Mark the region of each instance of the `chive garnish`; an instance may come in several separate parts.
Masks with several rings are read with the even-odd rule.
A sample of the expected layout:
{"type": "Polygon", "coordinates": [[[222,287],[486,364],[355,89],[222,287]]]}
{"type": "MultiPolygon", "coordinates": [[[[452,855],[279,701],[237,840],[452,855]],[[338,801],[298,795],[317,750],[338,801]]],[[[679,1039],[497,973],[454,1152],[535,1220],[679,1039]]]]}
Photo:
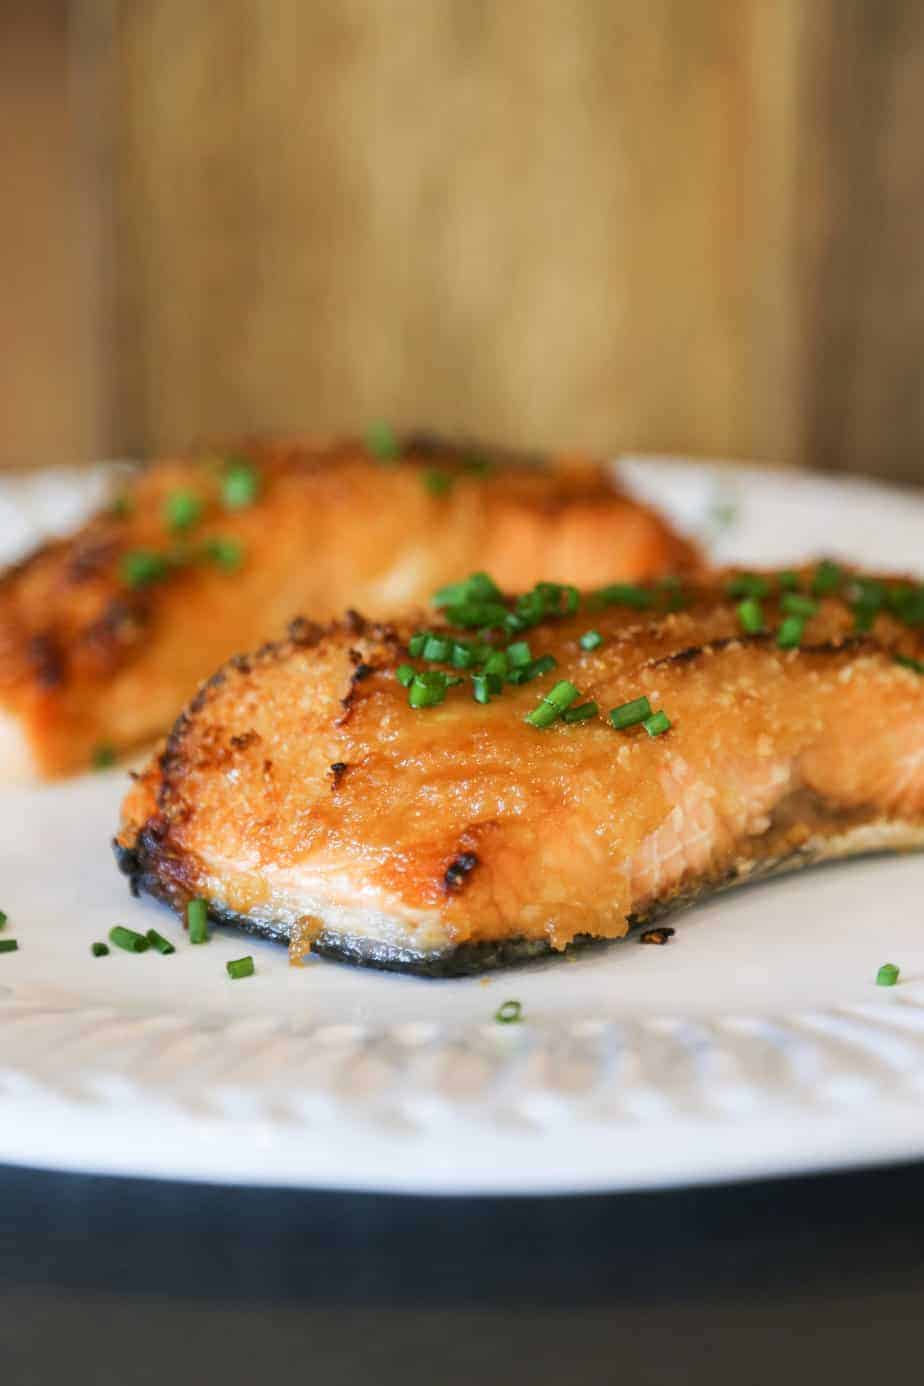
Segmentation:
{"type": "Polygon", "coordinates": [[[759,600],[755,597],[749,597],[739,603],[736,608],[739,622],[743,631],[750,634],[760,633],[764,628],[764,622],[763,611],[759,600]]]}
{"type": "Polygon", "coordinates": [[[165,522],[169,530],[174,533],[182,533],[194,527],[201,519],[203,508],[202,500],[194,493],[187,491],[176,491],[169,494],[164,501],[163,512],[165,522]]]}
{"type": "Polygon", "coordinates": [[[535,659],[526,664],[510,670],[507,676],[508,682],[518,686],[531,681],[545,673],[550,672],[557,667],[557,660],[552,654],[546,654],[535,659]]]}
{"type": "Polygon", "coordinates": [[[152,928],[147,931],[146,937],[150,945],[158,952],[163,955],[169,955],[176,952],[175,946],[167,939],[152,928]]]}
{"type": "Polygon", "coordinates": [[[668,716],[663,710],[659,710],[645,719],[642,724],[650,737],[656,737],[663,734],[669,730],[672,725],[668,716]]]}
{"type": "Polygon", "coordinates": [[[885,596],[890,609],[900,620],[909,625],[918,625],[924,623],[924,586],[904,587],[892,588],[885,596]]]}
{"type": "Polygon", "coordinates": [[[546,728],[559,718],[578,696],[578,690],[574,684],[565,679],[557,683],[542,699],[535,709],[526,715],[524,720],[534,727],[540,729],[546,728]]]}
{"type": "Polygon", "coordinates": [[[726,594],[731,598],[759,599],[767,596],[770,590],[770,585],[768,581],[763,575],[745,572],[737,574],[730,579],[726,587],[726,594]]]}
{"type": "Polygon", "coordinates": [[[517,1000],[508,1000],[503,1002],[496,1012],[494,1018],[497,1023],[502,1024],[508,1024],[517,1023],[522,1020],[522,1003],[517,1000]]]}
{"type": "Polygon", "coordinates": [[[562,720],[566,723],[572,724],[593,718],[597,715],[599,708],[596,701],[589,701],[582,704],[568,708],[562,715],[562,720]]]}
{"type": "Polygon", "coordinates": [[[494,465],[491,460],[474,454],[463,461],[464,470],[472,476],[485,477],[493,471],[494,465]]]}
{"type": "Polygon", "coordinates": [[[393,462],[397,460],[400,454],[400,448],[394,432],[388,424],[383,421],[376,421],[369,426],[364,435],[364,441],[367,448],[380,462],[393,462]]]}
{"type": "Polygon", "coordinates": [[[810,617],[818,611],[818,603],[811,598],[795,592],[787,592],[781,597],[780,608],[785,613],[797,616],[810,617]]]}
{"type": "Polygon", "coordinates": [[[643,722],[653,714],[647,696],[642,696],[612,709],[609,714],[609,719],[613,727],[618,730],[623,730],[643,722]]]}
{"type": "Polygon", "coordinates": [[[137,953],[142,953],[148,950],[149,946],[148,939],[142,934],[123,926],[115,926],[109,930],[109,939],[112,944],[126,951],[137,953]]]}
{"type": "Polygon", "coordinates": [[[93,957],[102,957],[110,955],[110,950],[106,943],[99,941],[94,941],[91,946],[91,953],[93,957]]]}
{"type": "Polygon", "coordinates": [[[409,664],[404,663],[399,665],[396,671],[396,678],[405,688],[409,687],[416,675],[416,670],[409,664]]]}
{"type": "Polygon", "coordinates": [[[247,460],[230,460],[221,485],[221,494],[223,506],[228,510],[238,510],[247,508],[253,504],[258,497],[260,488],[260,476],[255,467],[247,460]]]}
{"type": "Polygon", "coordinates": [[[408,643],[408,652],[413,657],[420,657],[423,653],[426,643],[431,637],[430,633],[425,631],[420,631],[412,635],[408,643]]]}
{"type": "Polygon", "coordinates": [[[237,571],[243,561],[244,553],[243,545],[238,539],[231,537],[213,537],[206,542],[203,551],[205,557],[227,572],[237,571]]]}
{"type": "Polygon", "coordinates": [[[799,586],[799,576],[794,570],[783,570],[777,574],[777,586],[781,592],[794,592],[798,590],[799,586]]]}
{"type": "Polygon", "coordinates": [[[599,632],[595,630],[589,630],[580,637],[579,643],[581,648],[586,651],[594,651],[602,644],[603,639],[599,632]]]}
{"type": "Polygon", "coordinates": [[[186,917],[189,935],[190,944],[202,944],[208,941],[208,909],[206,900],[201,898],[193,898],[186,905],[186,917]]]}
{"type": "Polygon", "coordinates": [[[426,469],[423,474],[423,482],[426,489],[431,496],[438,498],[447,496],[452,488],[453,477],[449,473],[436,469],[426,469]]]}
{"type": "Polygon", "coordinates": [[[784,649],[795,648],[800,645],[804,634],[806,617],[798,615],[789,615],[782,621],[777,636],[777,645],[784,649]]]}
{"type": "Polygon", "coordinates": [[[897,982],[899,977],[900,971],[899,967],[890,963],[885,963],[879,967],[876,976],[876,985],[888,987],[894,986],[897,982]]]}
{"type": "Polygon", "coordinates": [[[829,560],[822,560],[817,566],[811,580],[810,587],[811,593],[816,596],[829,595],[837,590],[841,583],[844,575],[841,566],[829,560]]]}
{"type": "Polygon", "coordinates": [[[18,951],[18,941],[14,939],[5,939],[0,941],[0,954],[18,951]]]}
{"type": "Polygon", "coordinates": [[[501,692],[501,681],[496,675],[480,674],[474,674],[472,677],[473,699],[482,705],[490,702],[491,697],[501,692]]]}
{"type": "Polygon", "coordinates": [[[475,572],[462,581],[449,584],[439,589],[432,597],[433,606],[441,607],[452,606],[477,601],[499,601],[501,597],[500,591],[489,575],[483,572],[475,572]]]}
{"type": "Polygon", "coordinates": [[[226,969],[229,976],[232,980],[245,978],[254,975],[255,971],[255,967],[253,957],[249,955],[236,960],[229,960],[226,964],[226,969]]]}
{"type": "Polygon", "coordinates": [[[920,675],[924,675],[924,662],[901,654],[894,654],[894,661],[898,664],[911,670],[920,675]]]}
{"type": "Polygon", "coordinates": [[[424,671],[416,673],[408,689],[408,701],[411,708],[419,709],[436,706],[444,701],[448,688],[461,681],[438,671],[424,671]]]}
{"type": "Polygon", "coordinates": [[[169,571],[169,565],[164,555],[150,550],[140,549],[123,553],[120,563],[120,573],[123,581],[130,587],[141,588],[163,580],[169,571]]]}
{"type": "Polygon", "coordinates": [[[116,751],[111,743],[104,742],[96,744],[91,753],[91,763],[94,770],[101,770],[112,767],[116,761],[116,751]]]}
{"type": "Polygon", "coordinates": [[[508,646],[506,652],[508,664],[511,669],[526,667],[533,661],[529,644],[525,640],[512,643],[508,646]]]}
{"type": "Polygon", "coordinates": [[[424,643],[422,653],[425,659],[436,662],[445,661],[449,656],[452,642],[447,638],[430,634],[424,643]]]}
{"type": "Polygon", "coordinates": [[[650,607],[654,604],[655,598],[653,593],[647,589],[634,584],[616,583],[607,585],[592,594],[593,602],[605,605],[621,605],[636,609],[645,609],[650,607]]]}
{"type": "Polygon", "coordinates": [[[456,605],[445,607],[447,618],[454,624],[467,629],[486,629],[504,625],[509,615],[507,608],[498,602],[478,601],[469,601],[456,605]]]}
{"type": "Polygon", "coordinates": [[[5,911],[0,910],[0,931],[4,928],[8,921],[8,916],[5,911]]]}
{"type": "Polygon", "coordinates": [[[487,675],[494,675],[503,680],[508,675],[508,657],[506,651],[496,650],[490,654],[484,664],[482,672],[487,675]]]}

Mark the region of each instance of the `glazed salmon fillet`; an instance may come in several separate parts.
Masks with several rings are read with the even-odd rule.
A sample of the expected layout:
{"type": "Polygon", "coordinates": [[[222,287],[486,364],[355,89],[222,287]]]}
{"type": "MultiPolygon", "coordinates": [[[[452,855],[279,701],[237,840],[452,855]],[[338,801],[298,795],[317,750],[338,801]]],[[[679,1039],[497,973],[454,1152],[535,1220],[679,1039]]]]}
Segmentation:
{"type": "Polygon", "coordinates": [[[116,855],[134,885],[182,911],[191,898],[205,899],[212,918],[350,961],[432,975],[466,973],[596,939],[615,939],[673,907],[729,885],[821,860],[924,843],[924,590],[909,582],[865,577],[824,564],[795,574],[724,574],[705,584],[614,585],[586,595],[544,583],[519,601],[504,597],[480,574],[440,595],[442,617],[379,624],[356,615],[325,628],[296,622],[289,639],[228,663],[200,691],[126,799],[116,855]]]}
{"type": "Polygon", "coordinates": [[[0,578],[0,780],[64,775],[106,761],[164,735],[200,681],[231,655],[282,631],[299,610],[326,619],[353,605],[373,615],[420,604],[439,583],[487,562],[510,589],[526,587],[543,575],[587,585],[618,577],[638,578],[691,569],[698,554],[655,513],[622,493],[598,466],[560,456],[535,465],[484,449],[454,448],[423,437],[400,443],[381,429],[369,445],[352,441],[322,445],[301,441],[253,444],[150,465],[126,484],[125,493],[68,539],[47,545],[0,578]]]}

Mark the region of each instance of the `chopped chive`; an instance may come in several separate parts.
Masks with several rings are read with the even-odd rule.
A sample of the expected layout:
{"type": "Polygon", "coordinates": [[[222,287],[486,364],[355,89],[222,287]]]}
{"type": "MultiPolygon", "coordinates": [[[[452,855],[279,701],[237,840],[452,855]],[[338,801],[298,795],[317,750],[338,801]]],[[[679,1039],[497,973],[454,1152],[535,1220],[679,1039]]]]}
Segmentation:
{"type": "Polygon", "coordinates": [[[645,719],[642,725],[650,737],[656,737],[665,733],[671,728],[671,722],[664,710],[659,710],[645,719]]]}
{"type": "Polygon", "coordinates": [[[781,592],[794,592],[798,590],[800,581],[798,573],[792,570],[785,570],[777,573],[777,586],[781,592]]]}
{"type": "Polygon", "coordinates": [[[244,549],[242,543],[234,537],[213,537],[207,541],[204,547],[204,556],[227,572],[232,572],[240,568],[244,555],[244,549]]]}
{"type": "Polygon", "coordinates": [[[258,499],[260,488],[260,476],[256,468],[244,460],[230,462],[221,483],[221,497],[224,508],[232,511],[248,508],[258,499]]]}
{"type": "Polygon", "coordinates": [[[534,727],[541,729],[550,726],[574,701],[578,696],[578,690],[574,684],[566,680],[561,680],[546,693],[536,708],[526,715],[524,720],[534,727]]]}
{"type": "Polygon", "coordinates": [[[770,584],[765,576],[758,574],[744,572],[734,575],[728,582],[726,588],[727,596],[734,598],[759,599],[767,596],[770,590],[770,584]]]}
{"type": "Polygon", "coordinates": [[[784,649],[795,648],[800,645],[804,634],[806,617],[798,615],[789,615],[782,621],[777,636],[777,645],[784,649]]]}
{"type": "Polygon", "coordinates": [[[574,585],[568,584],[563,588],[564,604],[564,614],[571,615],[577,611],[580,599],[578,589],[574,585]]]}
{"type": "Polygon", "coordinates": [[[502,1003],[495,1013],[494,1020],[500,1024],[508,1024],[517,1023],[522,1020],[522,1003],[517,1000],[509,1000],[502,1003]]]}
{"type": "Polygon", "coordinates": [[[91,753],[91,763],[94,770],[101,770],[112,767],[116,762],[116,751],[111,743],[104,742],[96,744],[91,753]]]}
{"type": "Polygon", "coordinates": [[[609,719],[613,727],[618,730],[622,730],[637,725],[653,714],[647,696],[642,696],[610,710],[609,719]]]}
{"type": "Polygon", "coordinates": [[[413,657],[421,657],[427,642],[431,637],[430,633],[425,631],[419,631],[412,635],[408,643],[408,652],[413,657]]]}
{"type": "Polygon", "coordinates": [[[91,946],[91,953],[93,957],[104,957],[110,955],[110,950],[106,943],[99,941],[94,941],[91,946]]]}
{"type": "Polygon", "coordinates": [[[898,664],[911,670],[920,675],[924,675],[924,662],[901,654],[894,654],[894,661],[898,664]]]}
{"type": "Polygon", "coordinates": [[[924,623],[924,585],[912,587],[907,586],[893,588],[887,592],[886,599],[890,609],[897,618],[909,625],[918,625],[924,623]]]}
{"type": "Polygon", "coordinates": [[[473,602],[490,602],[499,601],[501,597],[500,591],[489,575],[483,572],[475,572],[462,581],[449,584],[439,589],[432,597],[432,604],[438,607],[453,606],[473,602]]]}
{"type": "Polygon", "coordinates": [[[666,597],[666,611],[673,612],[683,609],[687,601],[687,595],[683,589],[681,581],[677,576],[669,575],[658,582],[659,591],[666,597]]]}
{"type": "Polygon", "coordinates": [[[596,701],[589,701],[582,704],[568,708],[562,715],[562,720],[566,723],[577,723],[594,717],[598,714],[599,708],[596,701]]]}
{"type": "Polygon", "coordinates": [[[487,704],[491,698],[502,691],[502,679],[496,674],[488,673],[472,674],[473,698],[481,704],[487,704]]]}
{"type": "Polygon", "coordinates": [[[810,617],[818,611],[818,603],[811,598],[795,592],[788,592],[783,595],[780,604],[781,610],[787,614],[806,617],[810,617]]]}
{"type": "Polygon", "coordinates": [[[517,667],[508,673],[508,683],[519,685],[530,682],[544,674],[553,670],[557,667],[557,660],[553,655],[547,654],[532,660],[529,664],[517,667]]]}
{"type": "Polygon", "coordinates": [[[491,460],[481,456],[474,455],[464,459],[463,464],[464,470],[473,476],[485,477],[491,473],[494,468],[494,464],[491,460]]]}
{"type": "Polygon", "coordinates": [[[654,605],[655,595],[649,590],[634,584],[616,583],[607,585],[592,594],[594,602],[604,605],[621,605],[636,609],[645,609],[654,605]]]}
{"type": "Polygon", "coordinates": [[[504,625],[509,614],[506,608],[500,602],[480,601],[469,601],[445,607],[446,616],[453,624],[468,629],[486,629],[504,625]]]}
{"type": "Polygon", "coordinates": [[[484,664],[482,672],[487,675],[494,675],[502,679],[506,677],[508,672],[508,657],[505,651],[497,650],[490,654],[484,664]]]}
{"type": "Polygon", "coordinates": [[[811,580],[810,587],[811,593],[816,596],[830,595],[839,587],[844,576],[841,566],[829,560],[822,560],[817,566],[811,580]]]}
{"type": "Polygon", "coordinates": [[[14,939],[4,939],[0,941],[0,954],[18,951],[18,941],[14,939]]]}
{"type": "Polygon", "coordinates": [[[898,966],[890,963],[885,963],[879,967],[876,976],[876,985],[888,987],[894,986],[897,982],[900,974],[900,970],[898,966]]]}
{"type": "Polygon", "coordinates": [[[169,955],[176,952],[175,946],[167,939],[152,928],[147,931],[146,937],[150,945],[158,952],[163,955],[169,955]]]}
{"type": "Polygon", "coordinates": [[[229,976],[232,980],[245,978],[254,975],[255,971],[255,967],[253,957],[249,955],[236,960],[229,960],[226,964],[226,969],[229,976]]]}
{"type": "Polygon", "coordinates": [[[396,679],[407,689],[413,681],[416,675],[416,670],[409,664],[404,663],[399,665],[396,671],[396,679]]]}
{"type": "Polygon", "coordinates": [[[868,603],[860,602],[853,605],[851,609],[854,616],[854,630],[858,633],[863,633],[872,630],[880,607],[868,603]]]}
{"type": "Polygon", "coordinates": [[[0,910],[0,931],[4,928],[8,921],[8,916],[5,911],[0,910]]]}
{"type": "Polygon", "coordinates": [[[426,469],[423,474],[423,482],[426,489],[431,496],[438,498],[447,496],[452,489],[453,478],[451,474],[437,469],[426,469]]]}
{"type": "Polygon", "coordinates": [[[435,662],[445,661],[449,656],[451,648],[451,641],[447,638],[434,635],[430,635],[424,643],[422,654],[425,659],[435,662]]]}
{"type": "Polygon", "coordinates": [[[436,706],[444,701],[448,687],[459,680],[450,678],[438,671],[424,671],[416,673],[408,689],[408,704],[413,708],[418,709],[436,706]]]}
{"type": "Polygon", "coordinates": [[[526,640],[512,643],[508,646],[506,652],[508,664],[511,669],[525,667],[531,663],[532,657],[529,644],[526,640]]]}
{"type": "Polygon", "coordinates": [[[164,502],[163,513],[166,526],[174,533],[182,533],[194,527],[201,519],[203,508],[202,500],[194,493],[187,491],[174,491],[167,496],[164,502]]]}
{"type": "Polygon", "coordinates": [[[189,936],[190,944],[202,944],[208,941],[208,909],[206,900],[201,898],[193,898],[186,905],[186,918],[189,936]]]}
{"type": "Polygon", "coordinates": [[[589,630],[580,637],[579,643],[581,648],[586,651],[593,651],[600,647],[603,642],[603,638],[597,630],[589,630]]]}
{"type": "Polygon", "coordinates": [[[391,427],[383,421],[377,421],[370,424],[364,435],[364,441],[367,449],[381,462],[394,462],[400,457],[400,448],[395,434],[391,427]]]}
{"type": "Polygon", "coordinates": [[[120,574],[123,581],[130,587],[139,588],[147,586],[162,580],[167,576],[169,565],[164,555],[150,550],[138,549],[123,554],[120,563],[120,574]]]}
{"type": "Polygon", "coordinates": [[[762,608],[759,600],[754,597],[749,597],[739,603],[736,608],[739,622],[743,631],[750,634],[760,633],[764,628],[764,620],[762,608]]]}
{"type": "Polygon", "coordinates": [[[111,943],[124,950],[135,953],[142,953],[148,950],[149,946],[148,940],[144,935],[126,927],[117,925],[110,929],[108,937],[111,943]]]}

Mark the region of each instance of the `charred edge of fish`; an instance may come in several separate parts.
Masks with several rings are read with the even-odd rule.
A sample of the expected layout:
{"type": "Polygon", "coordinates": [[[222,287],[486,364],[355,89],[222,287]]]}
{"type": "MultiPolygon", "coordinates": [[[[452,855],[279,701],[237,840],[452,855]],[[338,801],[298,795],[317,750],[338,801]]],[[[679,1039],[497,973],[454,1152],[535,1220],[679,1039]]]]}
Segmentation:
{"type": "Polygon", "coordinates": [[[479,864],[479,858],[475,852],[461,852],[450,864],[445,871],[443,882],[446,891],[454,894],[459,892],[465,885],[470,875],[479,864]]]}
{"type": "Polygon", "coordinates": [[[676,931],[673,927],[667,926],[643,929],[639,937],[639,942],[646,945],[663,946],[675,935],[676,931]]]}
{"type": "Polygon", "coordinates": [[[253,745],[261,743],[262,739],[259,733],[252,729],[241,734],[231,735],[229,743],[233,749],[241,751],[249,749],[253,745]]]}
{"type": "MultiPolygon", "coordinates": [[[[720,653],[736,646],[759,646],[776,648],[776,632],[743,633],[720,638],[698,645],[694,645],[650,661],[644,667],[652,668],[688,663],[705,654],[720,653]]],[[[888,653],[886,646],[870,636],[847,636],[842,640],[799,645],[792,653],[820,656],[881,652],[888,653]]]]}
{"type": "Polygon", "coordinates": [[[302,616],[298,616],[289,623],[287,630],[288,639],[295,645],[302,648],[312,648],[319,644],[325,633],[325,627],[302,616]]]}
{"type": "Polygon", "coordinates": [[[329,768],[329,773],[332,780],[332,789],[336,790],[339,786],[344,776],[349,769],[348,763],[339,761],[331,764],[329,768]]]}

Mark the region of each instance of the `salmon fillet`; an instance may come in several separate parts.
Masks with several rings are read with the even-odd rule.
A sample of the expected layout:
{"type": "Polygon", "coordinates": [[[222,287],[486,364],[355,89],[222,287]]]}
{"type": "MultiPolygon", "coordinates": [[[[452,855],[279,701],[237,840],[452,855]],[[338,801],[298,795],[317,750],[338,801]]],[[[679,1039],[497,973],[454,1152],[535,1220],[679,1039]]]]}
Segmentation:
{"type": "Polygon", "coordinates": [[[813,861],[924,843],[924,589],[895,579],[871,579],[823,565],[796,574],[721,575],[706,585],[613,586],[588,595],[543,584],[520,601],[501,600],[481,576],[440,598],[450,619],[375,623],[356,615],[325,628],[296,622],[289,639],[228,663],[202,688],[125,800],[115,851],[132,884],[182,910],[192,897],[205,899],[212,917],[350,961],[433,975],[463,973],[601,938],[620,939],[632,926],[705,893],[813,861]]]}
{"type": "Polygon", "coordinates": [[[163,735],[202,679],[236,651],[253,647],[304,609],[326,620],[352,604],[373,615],[424,602],[435,585],[487,562],[509,588],[525,587],[544,575],[588,585],[615,577],[644,577],[691,568],[698,556],[657,514],[620,492],[597,466],[560,456],[537,466],[483,449],[455,448],[421,437],[399,445],[381,430],[372,447],[353,441],[323,445],[302,441],[255,444],[154,464],[139,473],[113,507],[97,515],[70,538],[47,545],[0,578],[0,780],[62,775],[105,761],[163,735]]]}

